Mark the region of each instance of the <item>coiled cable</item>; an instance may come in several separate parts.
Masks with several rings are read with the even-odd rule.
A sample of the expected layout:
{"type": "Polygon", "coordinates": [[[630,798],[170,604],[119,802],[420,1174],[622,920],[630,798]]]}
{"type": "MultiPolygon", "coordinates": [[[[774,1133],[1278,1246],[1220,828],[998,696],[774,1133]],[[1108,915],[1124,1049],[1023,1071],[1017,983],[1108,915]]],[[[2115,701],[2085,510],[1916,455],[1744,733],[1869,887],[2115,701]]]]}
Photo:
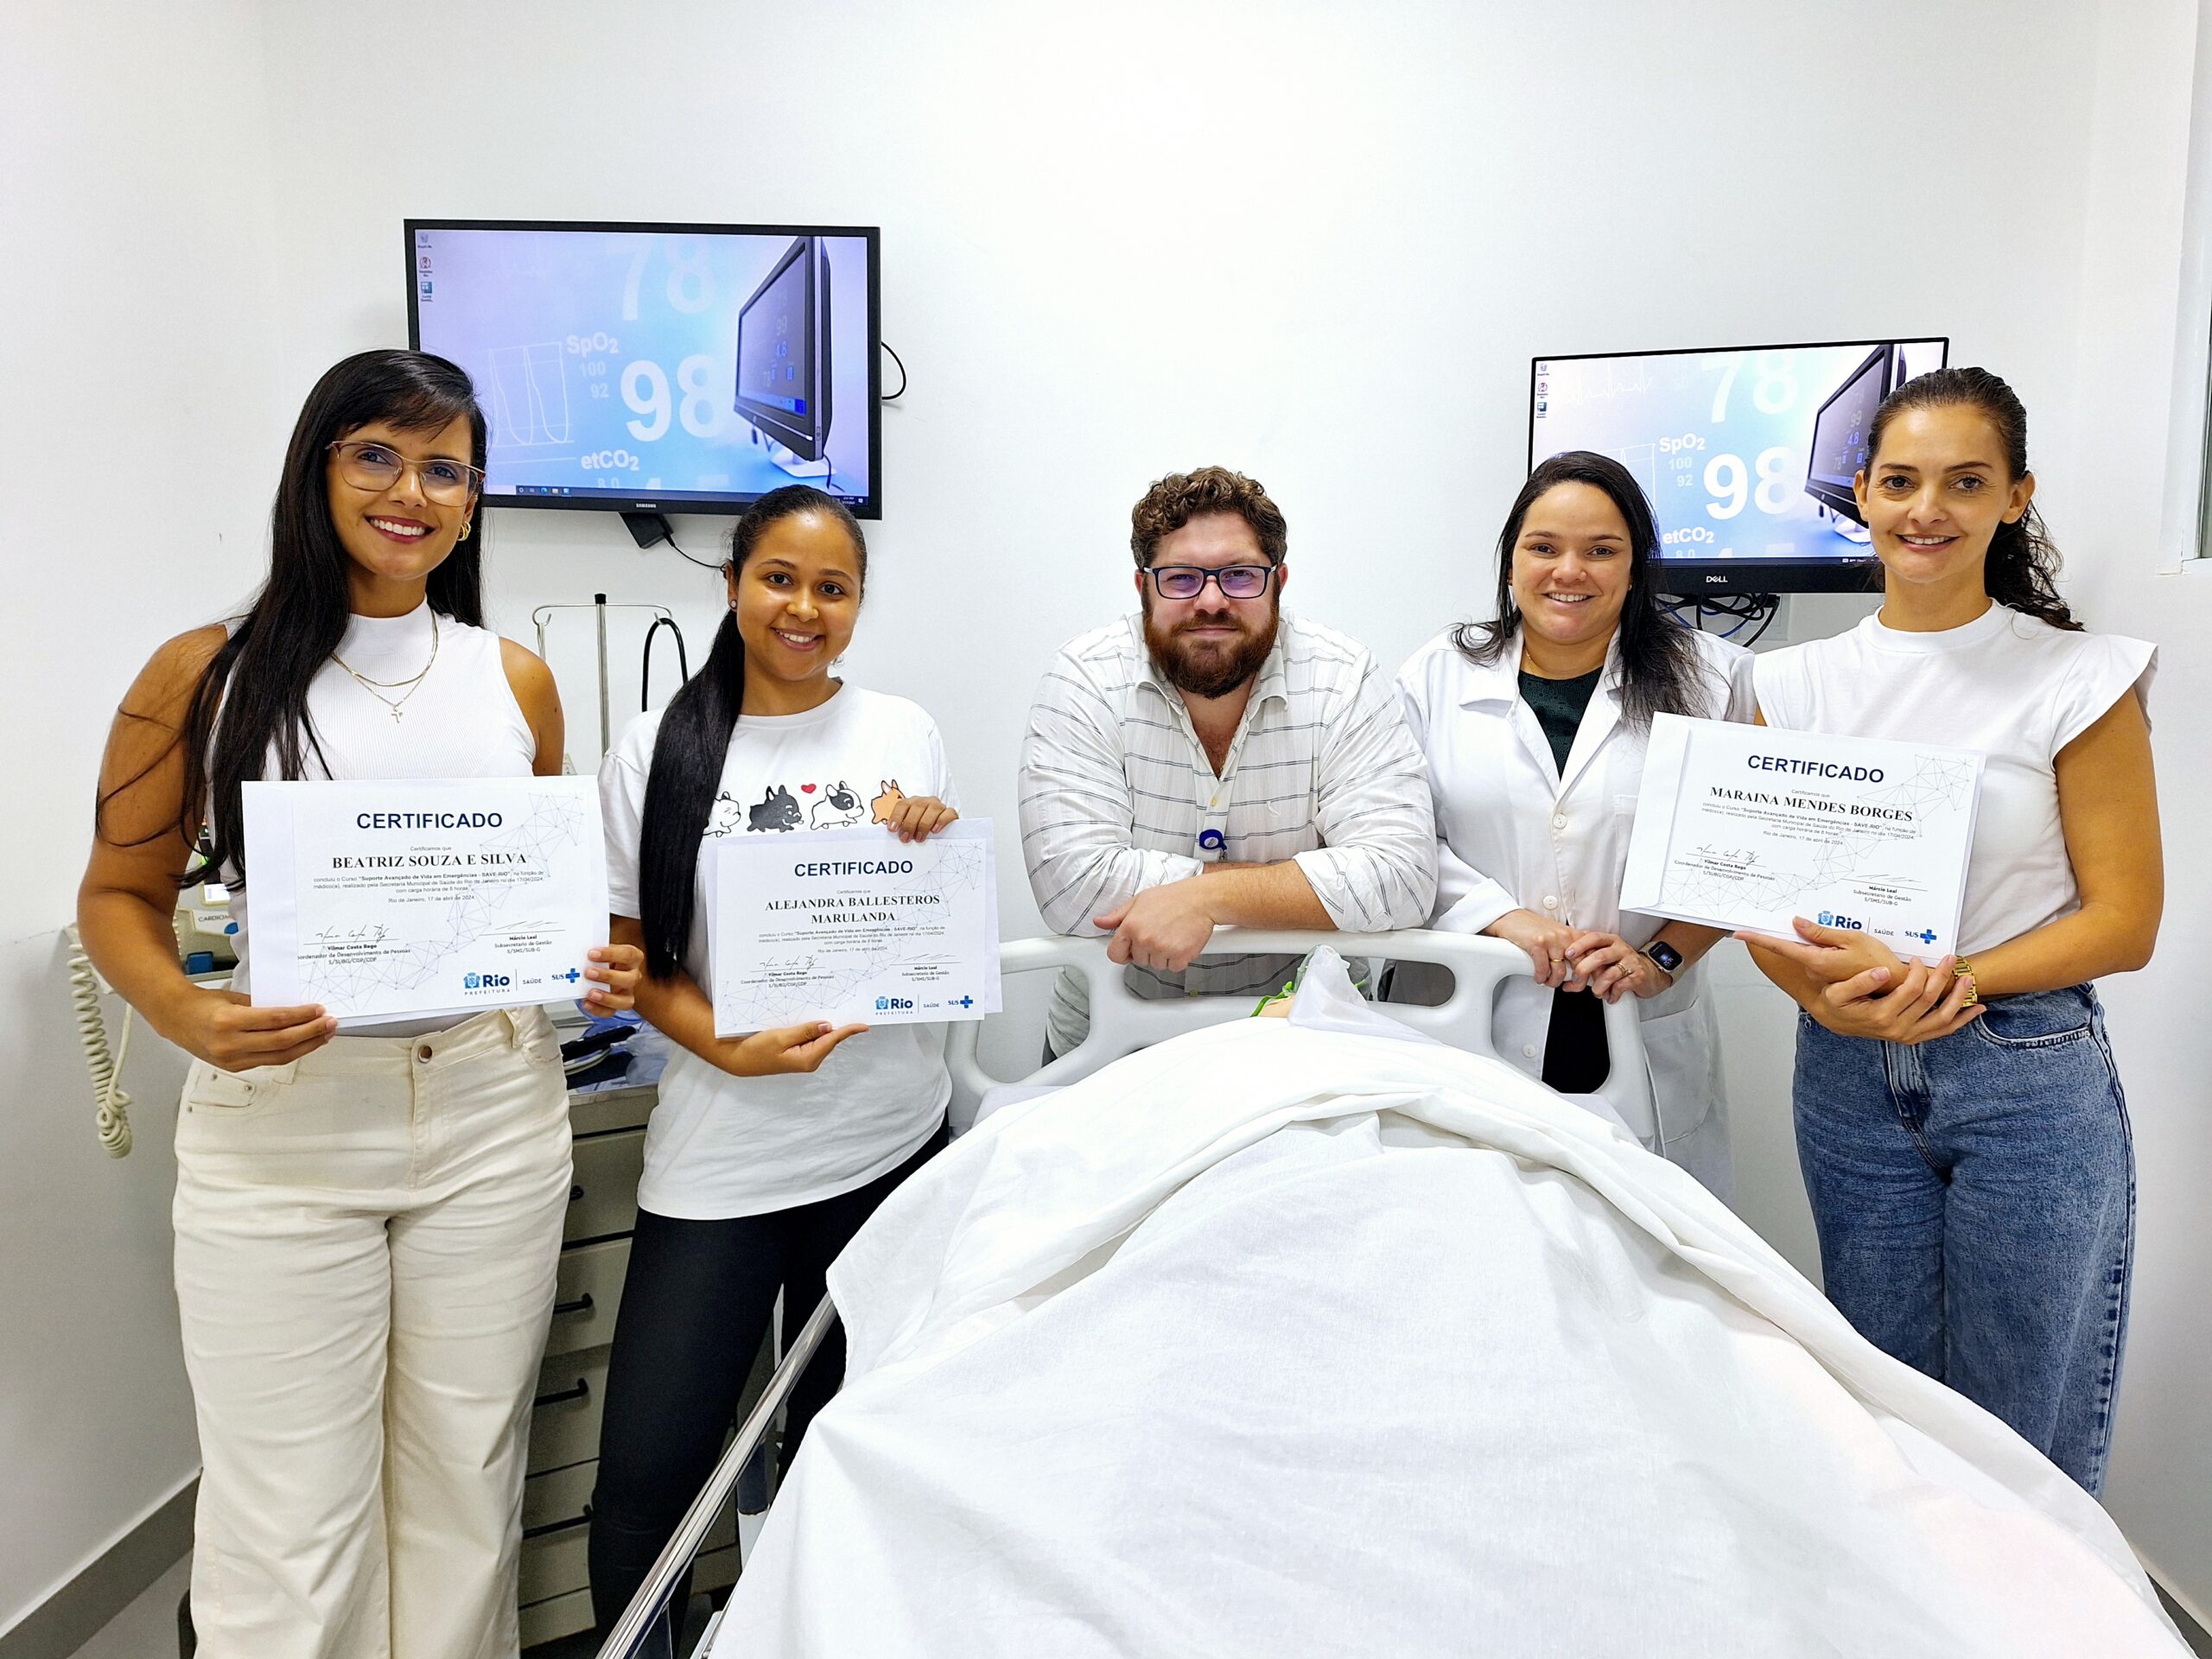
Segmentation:
{"type": "Polygon", "coordinates": [[[71,953],[68,967],[74,1018],[95,1091],[96,1124],[100,1144],[111,1157],[122,1158],[131,1151],[132,1134],[128,1114],[132,1101],[121,1085],[121,1074],[126,1060],[136,1013],[126,1002],[119,1045],[111,1052],[101,1004],[102,985],[73,926],[67,932],[71,953]]]}

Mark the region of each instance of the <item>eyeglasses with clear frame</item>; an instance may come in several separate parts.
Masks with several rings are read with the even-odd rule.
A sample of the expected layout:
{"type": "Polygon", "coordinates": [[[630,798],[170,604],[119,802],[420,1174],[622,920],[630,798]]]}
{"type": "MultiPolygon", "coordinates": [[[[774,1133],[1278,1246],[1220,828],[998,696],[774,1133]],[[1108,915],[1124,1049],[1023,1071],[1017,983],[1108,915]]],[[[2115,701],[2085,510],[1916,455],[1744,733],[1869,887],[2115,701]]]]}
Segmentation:
{"type": "Polygon", "coordinates": [[[1173,601],[1190,601],[1199,597],[1211,580],[1225,597],[1233,600],[1255,600],[1268,591],[1276,567],[1267,564],[1236,564],[1217,569],[1185,565],[1145,567],[1144,574],[1150,577],[1154,592],[1161,598],[1173,601]]]}
{"type": "Polygon", "coordinates": [[[431,502],[448,506],[465,505],[478,494],[484,474],[481,469],[446,457],[435,457],[418,462],[410,462],[390,445],[374,441],[339,440],[326,447],[337,455],[340,475],[356,488],[379,493],[391,489],[408,469],[415,471],[423,498],[431,502]]]}

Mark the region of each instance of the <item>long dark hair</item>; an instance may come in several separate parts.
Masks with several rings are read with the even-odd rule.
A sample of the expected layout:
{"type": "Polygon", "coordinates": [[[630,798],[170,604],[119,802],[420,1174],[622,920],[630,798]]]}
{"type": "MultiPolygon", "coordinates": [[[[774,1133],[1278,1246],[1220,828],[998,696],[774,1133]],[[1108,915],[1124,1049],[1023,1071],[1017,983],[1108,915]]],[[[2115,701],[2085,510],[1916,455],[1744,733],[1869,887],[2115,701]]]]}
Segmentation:
{"type": "MultiPolygon", "coordinates": [[[[2011,483],[2028,476],[2025,410],[2018,396],[2003,378],[1978,365],[1936,370],[1908,380],[1883,401],[1870,425],[1866,474],[1871,480],[1885,432],[1896,416],[1915,409],[1962,405],[1973,408],[1987,419],[2000,438],[2011,483]]],[[[2032,501],[2018,521],[1999,524],[1989,547],[1984,570],[1985,592],[1997,603],[2037,618],[2063,631],[2082,630],[2056,588],[2060,557],[2032,501]]]]}
{"type": "MultiPolygon", "coordinates": [[[[187,885],[200,868],[225,869],[239,883],[245,878],[241,785],[264,778],[272,752],[282,780],[301,779],[308,753],[323,760],[307,708],[308,686],[343,638],[350,611],[349,560],[333,520],[327,480],[327,445],[365,425],[381,420],[405,432],[434,432],[466,416],[472,435],[471,462],[481,470],[486,460],[487,428],[467,373],[446,359],[407,350],[377,350],[353,355],[328,369],[310,391],[292,432],[272,512],[270,572],[264,585],[197,679],[180,732],[186,765],[178,818],[143,839],[175,830],[189,843],[204,812],[208,862],[178,876],[187,885]]],[[[427,580],[428,604],[458,622],[481,626],[481,534],[461,541],[427,580]]],[[[103,834],[111,803],[144,772],[101,796],[98,811],[103,834]]]]}
{"type": "Polygon", "coordinates": [[[1538,499],[1562,484],[1579,483],[1599,489],[1613,502],[1629,529],[1630,546],[1630,582],[1618,625],[1621,715],[1630,728],[1643,728],[1656,713],[1696,715],[1707,706],[1697,695],[1700,681],[1711,677],[1688,628],[1660,606],[1651,576],[1660,537],[1652,508],[1637,481],[1621,463],[1592,451],[1569,451],[1544,460],[1530,474],[1510,510],[1497,543],[1497,612],[1494,620],[1461,624],[1452,632],[1452,644],[1470,661],[1484,665],[1497,664],[1516,639],[1523,620],[1511,592],[1513,552],[1528,513],[1538,499]]]}
{"type": "MultiPolygon", "coordinates": [[[[702,670],[686,682],[664,709],[657,733],[640,829],[639,898],[649,974],[657,980],[668,978],[680,967],[695,913],[695,877],[702,841],[711,814],[741,704],[744,683],[743,646],[734,609],[724,615],[702,670]]],[[[801,513],[818,512],[839,521],[850,537],[864,583],[868,553],[861,527],[849,509],[834,497],[808,486],[792,485],[770,492],[751,505],[732,528],[726,571],[732,576],[741,570],[771,524],[801,513]]]]}

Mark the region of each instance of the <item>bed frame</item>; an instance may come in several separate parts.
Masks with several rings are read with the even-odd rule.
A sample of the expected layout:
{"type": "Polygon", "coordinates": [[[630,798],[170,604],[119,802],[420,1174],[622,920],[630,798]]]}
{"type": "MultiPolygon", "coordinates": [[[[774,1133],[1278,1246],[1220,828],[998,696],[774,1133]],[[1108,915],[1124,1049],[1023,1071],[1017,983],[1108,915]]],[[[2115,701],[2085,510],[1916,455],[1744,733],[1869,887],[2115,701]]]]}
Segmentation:
{"type": "MultiPolygon", "coordinates": [[[[1422,931],[1372,934],[1224,929],[1217,931],[1205,955],[1259,953],[1300,957],[1325,944],[1349,960],[1362,957],[1432,963],[1449,969],[1454,983],[1446,1001],[1435,1006],[1390,1003],[1391,1017],[1462,1050],[1496,1057],[1491,1022],[1497,988],[1504,980],[1534,971],[1527,954],[1502,939],[1422,931]]],[[[1009,942],[1001,948],[1002,975],[1072,969],[1086,981],[1091,1012],[1090,1030],[1082,1044],[1021,1081],[1043,1085],[1072,1084],[1142,1047],[1253,1012],[1252,995],[1145,1001],[1127,990],[1122,967],[1107,962],[1105,939],[1050,937],[1009,942]]],[[[598,1659],[673,1659],[676,1637],[659,1617],[785,1400],[837,1317],[826,1294],[796,1334],[790,1338],[770,1379],[638,1592],[599,1649],[598,1659]]],[[[1644,1060],[1635,999],[1625,996],[1604,1011],[1611,1067],[1604,1093],[1607,1101],[1648,1147],[1663,1154],[1663,1139],[1644,1060]]],[[[949,1027],[945,1055],[954,1089],[949,1115],[957,1129],[971,1124],[984,1093],[1003,1082],[984,1071],[978,1058],[979,1021],[949,1027]]],[[[721,1620],[717,1612],[692,1652],[695,1659],[707,1654],[721,1620]]]]}

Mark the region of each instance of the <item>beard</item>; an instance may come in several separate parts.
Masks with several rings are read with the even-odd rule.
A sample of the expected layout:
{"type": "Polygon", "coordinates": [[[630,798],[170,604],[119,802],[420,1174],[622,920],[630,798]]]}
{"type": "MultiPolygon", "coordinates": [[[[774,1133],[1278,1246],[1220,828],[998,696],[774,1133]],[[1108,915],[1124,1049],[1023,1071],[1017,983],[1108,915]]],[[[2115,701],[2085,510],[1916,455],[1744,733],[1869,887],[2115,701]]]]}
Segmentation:
{"type": "Polygon", "coordinates": [[[1160,675],[1179,691],[1210,700],[1232,693],[1255,675],[1274,646],[1278,629],[1279,610],[1271,606],[1263,627],[1253,628],[1231,613],[1203,613],[1172,629],[1162,630],[1155,622],[1148,594],[1143,606],[1145,638],[1151,660],[1160,675]],[[1236,639],[1194,639],[1187,631],[1197,625],[1217,626],[1226,620],[1241,629],[1236,639]]]}

